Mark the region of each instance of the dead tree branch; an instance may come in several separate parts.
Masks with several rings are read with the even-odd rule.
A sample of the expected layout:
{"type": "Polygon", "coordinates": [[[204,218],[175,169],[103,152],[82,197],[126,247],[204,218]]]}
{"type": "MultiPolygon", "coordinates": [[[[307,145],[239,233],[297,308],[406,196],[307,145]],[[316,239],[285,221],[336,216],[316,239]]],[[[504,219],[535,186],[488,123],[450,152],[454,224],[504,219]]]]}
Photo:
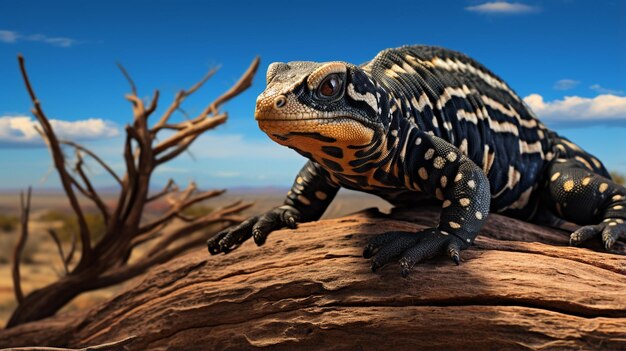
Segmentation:
{"type": "Polygon", "coordinates": [[[40,123],[45,140],[52,155],[55,167],[58,173],[63,187],[71,206],[77,217],[79,228],[79,234],[81,241],[81,247],[82,251],[81,258],[81,263],[84,262],[84,266],[90,263],[92,259],[92,251],[90,233],[86,223],[84,215],[72,186],[72,178],[65,166],[65,158],[62,151],[57,137],[49,121],[44,112],[31,84],[29,77],[26,70],[23,56],[19,55],[18,59],[21,73],[32,102],[34,107],[32,112],[40,123]]]}
{"type": "MultiPolygon", "coordinates": [[[[179,122],[170,121],[174,112],[180,109],[185,98],[194,93],[216,73],[216,69],[211,70],[199,81],[187,90],[181,90],[157,122],[150,126],[149,118],[157,109],[160,94],[157,89],[148,102],[138,96],[136,85],[122,64],[117,64],[130,85],[131,92],[124,97],[131,103],[133,119],[125,128],[126,133],[122,158],[127,170],[121,177],[101,158],[90,150],[72,141],[59,140],[37,98],[27,73],[23,57],[18,56],[20,70],[33,105],[32,111],[40,125],[38,129],[50,151],[64,190],[79,224],[78,240],[74,240],[68,254],[64,256],[62,243],[52,230],[50,234],[57,245],[67,274],[56,282],[24,296],[19,285],[19,258],[28,234],[27,226],[23,224],[23,230],[14,260],[14,280],[17,298],[20,303],[8,322],[7,327],[51,316],[80,293],[116,284],[132,278],[154,265],[164,262],[202,243],[206,237],[192,234],[202,229],[215,231],[244,219],[237,214],[251,205],[235,203],[196,218],[180,213],[191,206],[223,194],[224,190],[198,191],[194,182],[181,192],[172,179],[157,193],[151,194],[152,175],[158,166],[175,158],[187,150],[197,138],[206,131],[215,128],[226,121],[227,113],[218,111],[219,107],[249,87],[259,64],[259,59],[255,58],[248,69],[234,86],[209,104],[197,117],[179,122]],[[107,206],[84,168],[84,155],[88,155],[114,178],[119,186],[118,202],[107,206]],[[104,235],[96,243],[87,224],[84,210],[78,200],[82,195],[97,207],[105,225],[104,235]],[[168,210],[147,223],[144,214],[147,203],[172,199],[168,210]],[[160,237],[145,256],[129,263],[129,258],[134,248],[160,237]],[[66,145],[76,149],[76,160],[72,169],[67,164],[60,145],[66,145]],[[73,267],[69,267],[78,241],[82,247],[78,261],[73,267]],[[173,231],[165,231],[168,224],[176,220],[183,221],[182,225],[173,231]],[[158,135],[162,130],[175,131],[159,143],[158,135]]],[[[23,217],[28,215],[29,201],[23,207],[23,217]]]]}
{"type": "Polygon", "coordinates": [[[20,268],[21,256],[25,247],[28,236],[28,226],[31,197],[31,188],[29,186],[25,200],[23,191],[20,195],[20,210],[21,232],[14,250],[12,266],[12,274],[14,291],[18,304],[22,304],[24,299],[21,283],[20,268]]]}

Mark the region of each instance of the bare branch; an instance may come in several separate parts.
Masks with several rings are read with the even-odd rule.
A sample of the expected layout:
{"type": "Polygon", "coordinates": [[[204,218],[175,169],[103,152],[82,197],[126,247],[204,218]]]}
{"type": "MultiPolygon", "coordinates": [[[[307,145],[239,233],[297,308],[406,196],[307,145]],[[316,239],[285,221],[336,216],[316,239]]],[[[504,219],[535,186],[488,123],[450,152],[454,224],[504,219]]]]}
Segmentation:
{"type": "Polygon", "coordinates": [[[169,138],[162,142],[157,145],[154,149],[155,154],[161,153],[171,147],[176,146],[180,142],[185,139],[190,137],[194,139],[200,134],[209,129],[211,129],[225,122],[227,118],[227,114],[216,115],[216,116],[209,119],[206,119],[199,123],[195,124],[191,124],[186,128],[173,135],[169,138]]]}
{"type": "Polygon", "coordinates": [[[116,173],[112,170],[110,166],[105,162],[97,155],[90,150],[86,148],[81,145],[71,141],[65,140],[59,140],[60,144],[68,145],[72,147],[83,152],[88,155],[92,158],[106,170],[120,185],[122,185],[122,181],[116,173]]]}
{"type": "Polygon", "coordinates": [[[130,75],[125,68],[120,62],[117,62],[116,64],[122,73],[129,83],[130,87],[131,85],[131,90],[134,95],[137,95],[137,91],[136,86],[130,75]]]}
{"type": "Polygon", "coordinates": [[[217,113],[219,108],[222,104],[236,96],[251,86],[253,78],[258,68],[261,59],[257,56],[253,61],[247,70],[240,79],[234,86],[221,96],[219,97],[200,114],[196,119],[202,119],[210,113],[217,113]]]}
{"type": "Polygon", "coordinates": [[[180,199],[177,200],[166,213],[157,219],[143,226],[138,229],[138,234],[142,234],[153,230],[164,223],[169,221],[176,217],[179,212],[184,210],[194,204],[223,194],[226,190],[213,190],[204,192],[193,197],[190,196],[195,189],[195,185],[191,184],[184,192],[180,199]]]}
{"type": "Polygon", "coordinates": [[[159,199],[168,194],[178,191],[179,189],[173,179],[169,179],[167,183],[161,191],[147,198],[146,202],[148,203],[159,199]]]}
{"type": "Polygon", "coordinates": [[[175,111],[180,108],[180,106],[186,97],[192,94],[205,84],[217,71],[220,67],[212,69],[199,81],[187,90],[182,90],[178,92],[174,100],[158,122],[154,126],[151,131],[155,135],[159,130],[165,126],[173,113],[175,111]]]}
{"type": "Polygon", "coordinates": [[[150,115],[156,110],[158,102],[159,96],[159,90],[155,90],[153,97],[150,104],[145,113],[146,113],[146,117],[150,115]]]}
{"type": "Polygon", "coordinates": [[[76,233],[72,232],[72,242],[70,248],[67,255],[64,259],[64,265],[69,267],[69,265],[71,262],[74,256],[76,249],[77,240],[77,236],[76,233]]]}
{"type": "Polygon", "coordinates": [[[92,258],[92,251],[89,230],[77,198],[72,188],[72,182],[70,176],[65,168],[65,160],[57,138],[48,119],[42,109],[39,101],[36,96],[29,79],[25,66],[24,58],[19,54],[18,59],[22,76],[34,107],[33,112],[41,125],[43,133],[46,135],[46,140],[54,160],[55,167],[59,174],[62,185],[72,208],[77,217],[80,231],[80,235],[82,247],[81,263],[87,264],[92,258]]]}
{"type": "Polygon", "coordinates": [[[21,232],[13,254],[12,271],[13,285],[14,291],[18,304],[22,304],[24,300],[24,297],[21,285],[20,266],[21,258],[28,236],[28,226],[32,188],[29,186],[25,200],[24,195],[22,191],[20,195],[21,228],[21,232]]]}
{"type": "Polygon", "coordinates": [[[110,216],[109,210],[106,205],[93,186],[91,182],[84,172],[82,167],[83,161],[80,151],[77,150],[76,154],[78,159],[75,168],[81,178],[87,189],[82,191],[86,196],[94,202],[99,209],[103,217],[104,223],[108,223],[110,216]]]}
{"type": "Polygon", "coordinates": [[[65,274],[69,274],[68,266],[66,260],[66,258],[63,251],[62,244],[58,236],[57,232],[53,229],[52,230],[51,228],[46,231],[49,233],[56,245],[64,268],[65,274]]]}

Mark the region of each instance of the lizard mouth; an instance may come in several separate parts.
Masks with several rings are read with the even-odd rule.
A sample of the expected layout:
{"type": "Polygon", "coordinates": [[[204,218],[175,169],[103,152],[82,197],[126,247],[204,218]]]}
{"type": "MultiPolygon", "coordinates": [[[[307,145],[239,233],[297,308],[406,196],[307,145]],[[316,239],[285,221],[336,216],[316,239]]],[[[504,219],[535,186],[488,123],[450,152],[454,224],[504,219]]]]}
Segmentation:
{"type": "Polygon", "coordinates": [[[296,114],[294,115],[282,116],[259,114],[255,114],[255,118],[261,127],[264,125],[282,125],[282,124],[295,126],[300,125],[305,125],[316,124],[320,125],[353,123],[356,122],[368,128],[375,128],[374,123],[360,116],[341,115],[319,116],[311,116],[309,117],[296,114]]]}
{"type": "Polygon", "coordinates": [[[312,136],[319,141],[351,145],[360,145],[370,143],[375,132],[375,128],[371,122],[349,116],[320,117],[276,118],[276,116],[268,116],[265,118],[257,118],[257,119],[260,129],[277,142],[284,145],[289,146],[293,144],[301,147],[305,144],[310,143],[310,140],[304,143],[299,139],[304,136],[312,136]]]}

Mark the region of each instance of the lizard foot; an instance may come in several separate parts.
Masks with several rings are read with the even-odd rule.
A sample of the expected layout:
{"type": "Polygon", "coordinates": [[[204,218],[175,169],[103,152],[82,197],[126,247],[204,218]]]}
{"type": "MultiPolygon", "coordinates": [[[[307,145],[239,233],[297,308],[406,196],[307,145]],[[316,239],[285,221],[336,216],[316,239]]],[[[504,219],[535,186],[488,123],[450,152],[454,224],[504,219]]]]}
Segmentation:
{"type": "Polygon", "coordinates": [[[253,236],[256,245],[260,246],[264,244],[267,237],[272,231],[285,227],[295,229],[300,218],[300,212],[289,206],[282,206],[273,209],[262,215],[251,217],[238,225],[225,229],[214,236],[207,241],[208,251],[213,255],[220,253],[228,253],[253,236]]]}
{"type": "Polygon", "coordinates": [[[593,237],[600,236],[604,244],[606,250],[609,250],[620,237],[626,237],[626,225],[623,219],[619,218],[607,218],[602,223],[595,225],[589,225],[581,227],[570,235],[570,245],[577,246],[593,237]]]}
{"type": "Polygon", "coordinates": [[[433,257],[445,250],[449,257],[458,265],[460,262],[459,250],[466,247],[460,238],[446,233],[436,228],[431,228],[416,233],[410,232],[389,232],[378,235],[371,239],[365,248],[363,254],[364,258],[371,258],[371,270],[375,271],[398,257],[402,276],[407,277],[413,266],[419,262],[433,257]]]}

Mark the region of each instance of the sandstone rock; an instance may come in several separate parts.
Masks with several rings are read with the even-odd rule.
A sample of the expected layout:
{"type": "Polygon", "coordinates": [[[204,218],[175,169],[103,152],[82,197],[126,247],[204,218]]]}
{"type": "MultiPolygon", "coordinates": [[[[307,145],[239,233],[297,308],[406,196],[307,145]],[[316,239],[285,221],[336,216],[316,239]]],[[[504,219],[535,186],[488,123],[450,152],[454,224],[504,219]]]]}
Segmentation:
{"type": "Polygon", "coordinates": [[[299,225],[298,230],[284,230],[272,233],[265,246],[258,248],[250,241],[228,255],[212,256],[200,249],[154,269],[141,278],[135,287],[83,314],[58,316],[0,332],[0,347],[37,345],[77,348],[122,341],[110,349],[146,350],[269,349],[364,349],[414,350],[419,349],[459,350],[546,349],[626,349],[626,250],[620,241],[614,253],[597,252],[586,248],[567,247],[568,234],[493,214],[473,248],[462,252],[462,264],[458,267],[444,257],[418,265],[407,279],[402,279],[395,263],[373,273],[361,255],[364,244],[371,235],[390,230],[417,230],[437,222],[438,212],[434,209],[392,212],[389,219],[372,209],[347,217],[299,225]]]}

